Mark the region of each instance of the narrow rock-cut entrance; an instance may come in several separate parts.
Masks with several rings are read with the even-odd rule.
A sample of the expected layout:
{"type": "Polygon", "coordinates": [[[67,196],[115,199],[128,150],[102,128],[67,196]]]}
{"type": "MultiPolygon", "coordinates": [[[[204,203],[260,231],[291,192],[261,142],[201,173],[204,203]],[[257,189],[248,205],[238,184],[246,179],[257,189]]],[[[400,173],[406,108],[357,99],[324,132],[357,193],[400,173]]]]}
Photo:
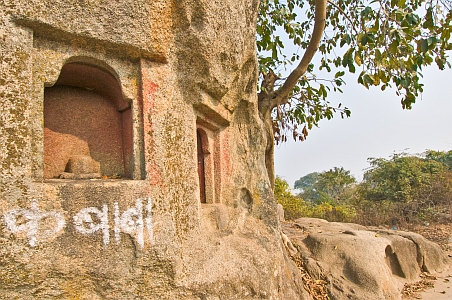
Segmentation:
{"type": "Polygon", "coordinates": [[[81,63],[69,63],[63,66],[59,78],[53,87],[45,88],[44,99],[44,178],[54,178],[66,170],[69,160],[79,156],[90,157],[100,164],[100,174],[117,178],[131,178],[132,172],[132,117],[130,105],[123,97],[119,83],[115,77],[106,69],[93,65],[81,63]]]}
{"type": "Polygon", "coordinates": [[[206,194],[205,173],[205,162],[204,157],[206,153],[205,152],[203,145],[207,141],[203,140],[203,134],[205,137],[205,133],[200,129],[197,129],[197,146],[198,168],[199,185],[200,189],[200,202],[203,203],[207,203],[206,194]]]}
{"type": "Polygon", "coordinates": [[[203,116],[198,116],[196,122],[197,150],[197,155],[200,198],[200,202],[209,204],[218,203],[222,203],[221,199],[222,183],[223,169],[227,162],[228,156],[225,150],[225,137],[221,127],[215,123],[211,113],[208,117],[203,116]]]}

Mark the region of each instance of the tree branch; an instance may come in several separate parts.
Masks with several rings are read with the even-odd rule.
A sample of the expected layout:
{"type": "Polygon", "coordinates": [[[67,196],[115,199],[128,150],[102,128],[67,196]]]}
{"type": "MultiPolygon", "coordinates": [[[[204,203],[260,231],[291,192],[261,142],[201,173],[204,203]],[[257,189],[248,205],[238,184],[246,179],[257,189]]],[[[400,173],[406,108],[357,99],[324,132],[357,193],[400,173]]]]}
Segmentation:
{"type": "Polygon", "coordinates": [[[326,20],[326,12],[327,0],[315,0],[315,20],[314,27],[311,39],[307,48],[299,64],[291,73],[287,78],[283,85],[276,91],[274,96],[271,102],[271,108],[281,104],[287,103],[290,93],[293,89],[297,83],[300,78],[305,74],[310,63],[314,55],[318,49],[325,28],[326,20]]]}
{"type": "Polygon", "coordinates": [[[353,30],[355,31],[356,35],[358,35],[358,30],[355,28],[354,23],[346,13],[335,3],[333,1],[327,0],[327,4],[328,3],[335,7],[343,16],[345,18],[349,21],[352,29],[353,30]]]}

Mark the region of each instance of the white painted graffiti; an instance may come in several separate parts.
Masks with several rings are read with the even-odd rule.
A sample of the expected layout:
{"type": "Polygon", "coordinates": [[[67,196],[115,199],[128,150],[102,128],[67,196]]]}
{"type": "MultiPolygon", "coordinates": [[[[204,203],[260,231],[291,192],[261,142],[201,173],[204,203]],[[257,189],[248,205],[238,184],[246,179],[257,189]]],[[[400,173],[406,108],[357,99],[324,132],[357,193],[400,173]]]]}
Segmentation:
{"type": "Polygon", "coordinates": [[[88,235],[96,232],[100,230],[102,231],[104,245],[108,245],[109,241],[109,236],[108,213],[108,206],[103,204],[102,211],[94,207],[85,208],[81,210],[73,217],[75,228],[79,233],[88,235]],[[100,222],[99,224],[94,224],[91,214],[96,215],[100,222]],[[86,228],[85,223],[87,226],[86,228]]]}
{"type": "MultiPolygon", "coordinates": [[[[25,233],[28,238],[30,246],[33,247],[37,244],[38,238],[45,239],[60,232],[66,226],[66,221],[62,213],[55,211],[51,211],[47,212],[39,210],[37,201],[33,200],[30,209],[18,209],[12,210],[3,215],[7,227],[12,233],[17,234],[21,232],[25,233]],[[56,224],[54,228],[45,230],[41,233],[39,230],[41,220],[53,218],[56,224]]],[[[144,247],[145,227],[148,239],[151,245],[154,245],[154,237],[152,215],[152,202],[150,198],[147,198],[147,203],[143,210],[143,203],[142,199],[137,199],[134,207],[127,209],[121,215],[117,201],[113,204],[114,225],[113,230],[116,243],[120,245],[121,237],[121,232],[129,234],[135,237],[138,245],[142,248],[144,247]],[[147,213],[144,219],[144,211],[147,213]]],[[[73,218],[74,227],[77,232],[84,235],[90,235],[99,232],[102,234],[102,240],[104,245],[108,245],[110,241],[110,229],[108,215],[108,205],[104,204],[100,209],[96,207],[89,207],[81,209],[73,218]]]]}
{"type": "Polygon", "coordinates": [[[33,199],[30,209],[16,209],[9,212],[4,215],[4,218],[8,229],[13,233],[25,232],[29,240],[29,244],[33,247],[36,245],[37,241],[39,222],[44,219],[50,218],[54,218],[56,222],[56,227],[50,230],[46,230],[40,235],[42,238],[46,238],[57,233],[62,229],[63,229],[66,223],[63,215],[56,211],[47,212],[43,212],[39,210],[37,201],[33,199]],[[18,224],[19,216],[26,220],[18,224]]]}

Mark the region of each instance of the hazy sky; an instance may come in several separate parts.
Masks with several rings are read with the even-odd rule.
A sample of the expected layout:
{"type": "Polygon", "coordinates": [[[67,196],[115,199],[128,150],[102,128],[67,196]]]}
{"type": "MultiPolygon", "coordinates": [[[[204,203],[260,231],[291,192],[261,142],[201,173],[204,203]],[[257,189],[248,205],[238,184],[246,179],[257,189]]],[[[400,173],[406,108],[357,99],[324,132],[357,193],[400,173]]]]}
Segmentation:
{"type": "Polygon", "coordinates": [[[331,94],[329,100],[333,103],[341,103],[352,111],[351,118],[341,119],[339,114],[332,120],[324,120],[320,122],[320,126],[310,131],[307,140],[303,142],[296,142],[290,141],[277,146],[275,150],[275,166],[276,174],[283,178],[293,187],[294,181],[311,172],[320,172],[335,167],[343,167],[351,172],[358,180],[362,179],[363,169],[368,168],[367,157],[383,157],[388,158],[394,151],[399,152],[405,150],[410,153],[421,153],[427,149],[440,150],[452,150],[452,70],[439,71],[436,66],[424,70],[424,91],[422,99],[418,99],[411,110],[402,110],[400,100],[392,89],[382,92],[377,88],[367,89],[356,83],[356,75],[348,77],[342,94],[331,94]]]}

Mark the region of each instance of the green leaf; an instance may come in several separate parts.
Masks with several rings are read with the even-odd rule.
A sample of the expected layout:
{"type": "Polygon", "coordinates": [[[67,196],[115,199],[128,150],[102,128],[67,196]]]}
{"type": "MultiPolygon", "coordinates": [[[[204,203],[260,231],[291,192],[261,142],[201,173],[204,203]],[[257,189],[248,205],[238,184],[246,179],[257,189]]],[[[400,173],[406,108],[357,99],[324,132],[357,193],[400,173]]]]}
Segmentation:
{"type": "Polygon", "coordinates": [[[425,20],[422,26],[423,26],[424,29],[433,29],[434,25],[433,16],[433,11],[432,7],[429,7],[425,16],[425,20]]]}
{"type": "Polygon", "coordinates": [[[445,60],[441,59],[440,57],[436,57],[435,60],[436,63],[439,69],[444,70],[445,68],[445,60]]]}
{"type": "Polygon", "coordinates": [[[366,46],[368,41],[368,37],[367,34],[364,34],[361,38],[360,42],[362,46],[366,46]]]}
{"type": "Polygon", "coordinates": [[[406,0],[398,0],[397,6],[401,8],[404,8],[406,5],[406,0]]]}
{"type": "Polygon", "coordinates": [[[336,79],[343,76],[344,74],[345,76],[345,72],[343,71],[338,71],[335,75],[335,77],[336,79]]]}
{"type": "Polygon", "coordinates": [[[426,39],[422,39],[420,42],[420,51],[424,53],[426,53],[427,52],[429,47],[428,46],[428,40],[426,39]]]}
{"type": "Polygon", "coordinates": [[[399,42],[396,40],[392,40],[394,41],[389,44],[389,49],[392,54],[396,54],[398,50],[399,42]]]}
{"type": "Polygon", "coordinates": [[[400,83],[402,87],[407,88],[408,88],[409,85],[411,80],[410,79],[409,77],[403,77],[402,79],[401,77],[400,83]]]}
{"type": "Polygon", "coordinates": [[[342,47],[346,44],[350,44],[351,42],[351,38],[349,34],[344,34],[341,39],[340,43],[340,47],[342,47]]]}
{"type": "Polygon", "coordinates": [[[435,45],[437,41],[436,37],[430,37],[427,39],[427,43],[430,49],[435,45]]]}
{"type": "Polygon", "coordinates": [[[381,53],[379,49],[375,49],[375,60],[377,63],[381,63],[382,57],[381,53]]]}
{"type": "Polygon", "coordinates": [[[364,83],[368,85],[369,84],[373,84],[374,81],[372,77],[370,76],[372,75],[366,74],[363,77],[363,79],[364,83]]]}
{"type": "Polygon", "coordinates": [[[368,18],[369,14],[372,12],[372,8],[368,6],[361,12],[361,16],[364,18],[368,18]]]}
{"type": "Polygon", "coordinates": [[[355,63],[359,66],[363,65],[362,64],[362,60],[361,55],[357,52],[355,52],[354,59],[355,63]]]}

